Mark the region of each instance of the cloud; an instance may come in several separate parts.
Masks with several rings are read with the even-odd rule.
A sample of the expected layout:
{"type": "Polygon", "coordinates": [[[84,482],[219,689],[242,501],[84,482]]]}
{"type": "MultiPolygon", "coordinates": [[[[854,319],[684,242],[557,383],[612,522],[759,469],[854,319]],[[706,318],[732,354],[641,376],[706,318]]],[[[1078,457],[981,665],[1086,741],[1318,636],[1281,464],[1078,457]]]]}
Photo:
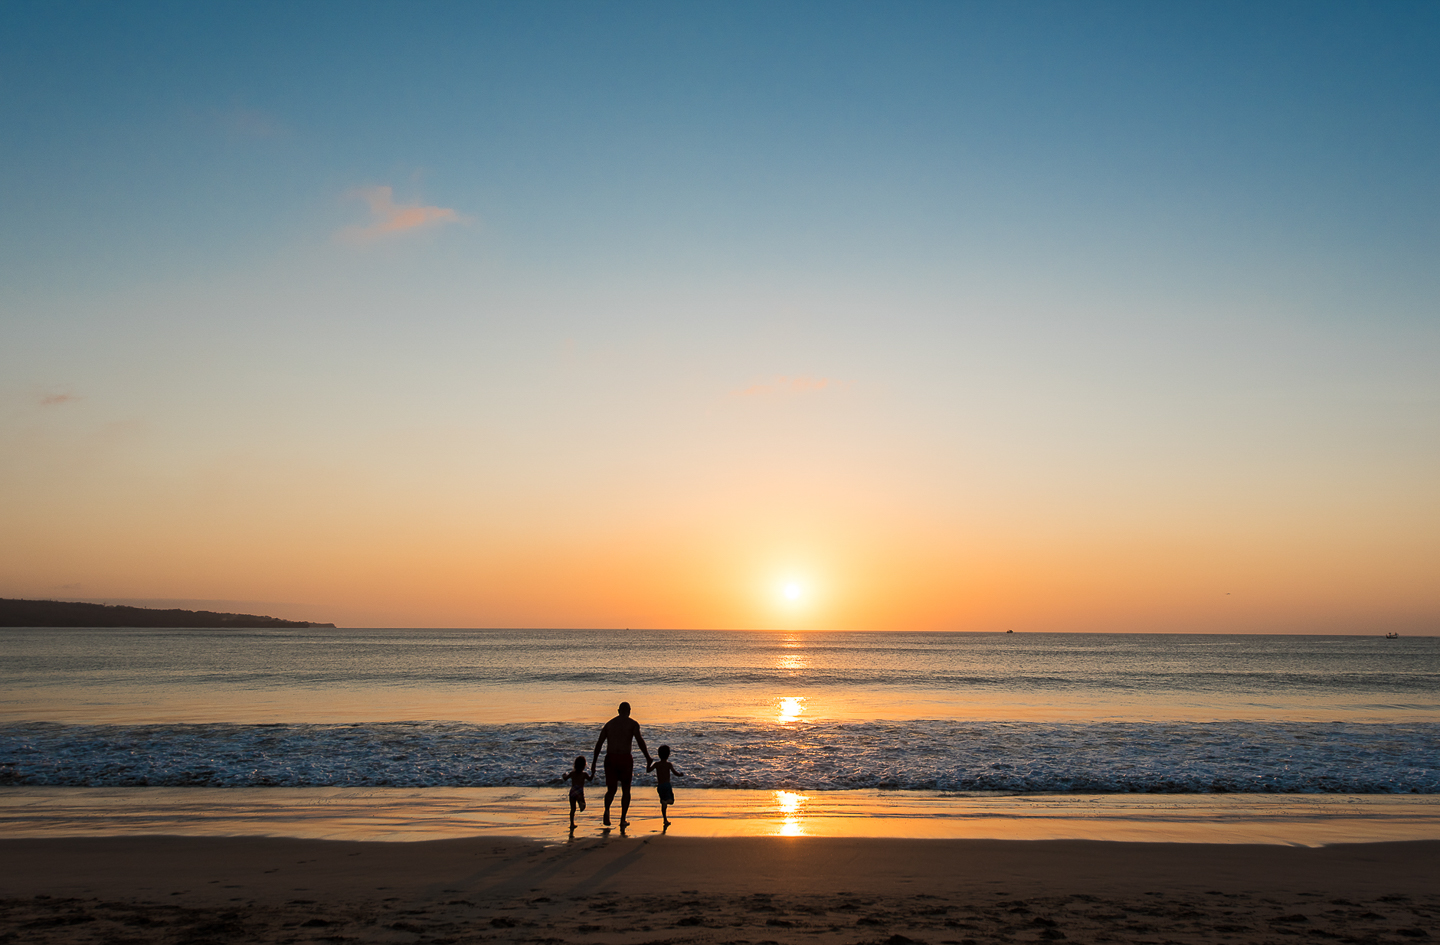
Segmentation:
{"type": "Polygon", "coordinates": [[[57,406],[75,402],[81,399],[79,396],[69,393],[55,393],[57,394],[43,395],[38,399],[41,406],[57,406]]]}
{"type": "Polygon", "coordinates": [[[392,186],[376,186],[356,189],[346,194],[347,198],[365,201],[369,206],[372,217],[370,225],[344,227],[336,234],[339,239],[349,242],[362,242],[446,224],[468,222],[466,218],[453,209],[415,204],[398,204],[394,201],[392,186]]]}
{"type": "Polygon", "coordinates": [[[815,378],[807,375],[795,377],[777,377],[773,381],[756,383],[746,388],[731,392],[731,396],[746,398],[757,397],[767,397],[815,393],[837,384],[830,378],[815,378]]]}

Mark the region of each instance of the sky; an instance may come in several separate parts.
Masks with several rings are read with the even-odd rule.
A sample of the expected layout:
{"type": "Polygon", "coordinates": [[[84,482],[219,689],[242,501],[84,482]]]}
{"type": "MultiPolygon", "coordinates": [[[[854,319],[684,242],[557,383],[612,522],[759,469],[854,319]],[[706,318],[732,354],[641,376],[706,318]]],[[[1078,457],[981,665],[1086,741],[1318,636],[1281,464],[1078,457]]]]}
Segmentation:
{"type": "Polygon", "coordinates": [[[1429,3],[802,3],[11,3],[0,12],[0,596],[199,606],[363,626],[1370,633],[1440,632],[1440,5],[1429,3]]]}

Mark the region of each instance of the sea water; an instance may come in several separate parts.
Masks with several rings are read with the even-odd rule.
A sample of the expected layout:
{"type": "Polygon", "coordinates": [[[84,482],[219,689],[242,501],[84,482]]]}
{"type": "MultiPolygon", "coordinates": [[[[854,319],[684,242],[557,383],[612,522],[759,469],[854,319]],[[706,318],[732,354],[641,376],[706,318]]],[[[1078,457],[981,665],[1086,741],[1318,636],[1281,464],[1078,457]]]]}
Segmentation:
{"type": "Polygon", "coordinates": [[[650,749],[668,742],[689,787],[810,791],[845,789],[993,794],[1208,793],[1440,794],[1440,639],[1345,636],[390,630],[146,630],[0,629],[0,785],[88,787],[131,786],[393,788],[534,788],[555,784],[577,755],[591,753],[598,730],[622,699],[631,702],[650,749]]]}

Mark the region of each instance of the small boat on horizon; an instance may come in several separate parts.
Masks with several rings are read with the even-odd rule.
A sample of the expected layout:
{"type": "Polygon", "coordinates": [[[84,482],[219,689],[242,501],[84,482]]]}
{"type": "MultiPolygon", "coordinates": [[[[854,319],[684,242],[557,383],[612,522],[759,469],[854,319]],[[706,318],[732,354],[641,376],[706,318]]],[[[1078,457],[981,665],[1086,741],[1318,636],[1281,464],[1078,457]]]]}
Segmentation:
{"type": "Polygon", "coordinates": [[[1392,632],[1394,631],[1385,633],[1385,639],[1398,639],[1399,637],[1398,632],[1392,632]]]}

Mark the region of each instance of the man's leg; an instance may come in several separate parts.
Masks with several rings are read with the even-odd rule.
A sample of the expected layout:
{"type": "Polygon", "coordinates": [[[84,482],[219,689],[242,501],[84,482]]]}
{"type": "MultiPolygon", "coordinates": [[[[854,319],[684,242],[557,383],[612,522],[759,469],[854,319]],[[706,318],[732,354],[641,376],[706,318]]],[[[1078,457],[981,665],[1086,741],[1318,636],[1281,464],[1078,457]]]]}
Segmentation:
{"type": "Polygon", "coordinates": [[[613,767],[611,757],[607,755],[604,762],[604,770],[606,786],[605,802],[605,809],[602,821],[603,826],[611,826],[610,810],[618,785],[619,781],[613,767]]]}
{"type": "Polygon", "coordinates": [[[631,786],[629,781],[623,781],[621,787],[622,796],[621,803],[622,808],[621,815],[621,827],[628,825],[628,809],[630,805],[630,794],[631,786]]]}

